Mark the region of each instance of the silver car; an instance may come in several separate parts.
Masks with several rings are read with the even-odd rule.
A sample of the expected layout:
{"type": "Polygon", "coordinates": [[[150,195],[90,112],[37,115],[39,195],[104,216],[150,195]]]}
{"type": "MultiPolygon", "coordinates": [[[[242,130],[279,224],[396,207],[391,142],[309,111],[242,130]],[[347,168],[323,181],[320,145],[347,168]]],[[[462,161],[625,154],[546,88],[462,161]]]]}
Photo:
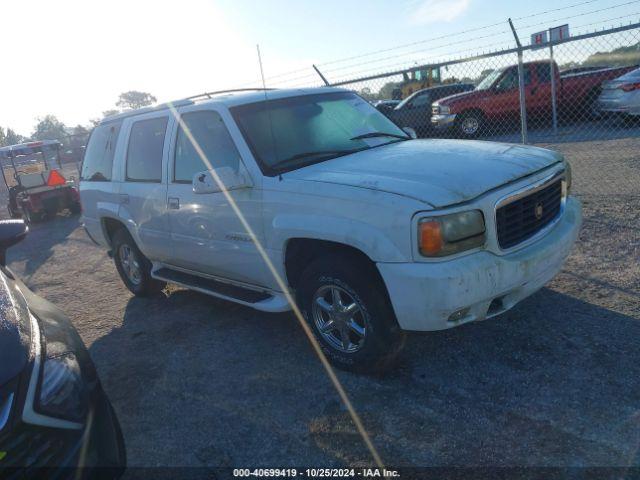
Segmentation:
{"type": "Polygon", "coordinates": [[[602,92],[598,99],[598,107],[602,112],[613,113],[617,113],[640,118],[640,67],[622,76],[610,81],[603,83],[602,92]]]}

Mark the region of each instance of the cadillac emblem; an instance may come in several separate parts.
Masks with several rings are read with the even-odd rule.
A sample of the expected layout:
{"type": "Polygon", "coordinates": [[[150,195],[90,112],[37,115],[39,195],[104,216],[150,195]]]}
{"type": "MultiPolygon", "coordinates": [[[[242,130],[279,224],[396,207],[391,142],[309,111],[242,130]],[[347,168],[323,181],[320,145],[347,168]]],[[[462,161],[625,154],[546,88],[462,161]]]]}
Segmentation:
{"type": "Polygon", "coordinates": [[[534,208],[534,214],[536,219],[539,220],[542,218],[544,211],[543,205],[541,203],[537,203],[534,208]]]}

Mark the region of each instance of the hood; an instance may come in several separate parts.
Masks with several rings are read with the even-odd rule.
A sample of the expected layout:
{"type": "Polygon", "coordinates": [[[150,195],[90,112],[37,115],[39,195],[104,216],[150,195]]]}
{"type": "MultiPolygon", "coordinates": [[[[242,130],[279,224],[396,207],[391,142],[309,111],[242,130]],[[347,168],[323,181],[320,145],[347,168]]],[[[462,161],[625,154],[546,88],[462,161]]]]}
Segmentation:
{"type": "Polygon", "coordinates": [[[0,386],[15,377],[24,369],[29,357],[31,330],[29,315],[26,303],[22,295],[15,285],[12,279],[0,271],[0,386]]]}
{"type": "Polygon", "coordinates": [[[286,177],[300,180],[340,184],[397,194],[425,202],[436,208],[448,206],[468,201],[490,190],[536,172],[561,161],[563,157],[556,152],[535,147],[491,142],[455,140],[412,140],[387,145],[330,160],[289,172],[286,177]]]}
{"type": "Polygon", "coordinates": [[[459,93],[446,97],[439,99],[436,104],[449,106],[456,102],[457,100],[462,99],[469,100],[467,99],[481,98],[485,96],[487,92],[486,90],[472,90],[468,91],[459,93]]]}

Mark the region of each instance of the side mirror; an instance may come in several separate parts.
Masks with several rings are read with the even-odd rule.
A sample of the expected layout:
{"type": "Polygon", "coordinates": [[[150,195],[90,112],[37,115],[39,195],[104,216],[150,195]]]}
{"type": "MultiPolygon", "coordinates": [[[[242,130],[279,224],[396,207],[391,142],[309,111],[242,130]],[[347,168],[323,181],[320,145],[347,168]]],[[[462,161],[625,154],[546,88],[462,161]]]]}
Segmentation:
{"type": "Polygon", "coordinates": [[[28,232],[28,228],[23,220],[2,220],[0,223],[0,265],[6,265],[6,251],[12,246],[18,243],[24,239],[28,232]]]}
{"type": "Polygon", "coordinates": [[[223,167],[201,172],[195,174],[192,182],[193,188],[193,192],[197,194],[216,193],[225,190],[232,190],[253,187],[249,179],[247,174],[237,172],[233,169],[229,167],[223,167]]]}
{"type": "Polygon", "coordinates": [[[410,127],[403,127],[402,130],[413,139],[418,139],[416,131],[412,128],[410,127]]]}

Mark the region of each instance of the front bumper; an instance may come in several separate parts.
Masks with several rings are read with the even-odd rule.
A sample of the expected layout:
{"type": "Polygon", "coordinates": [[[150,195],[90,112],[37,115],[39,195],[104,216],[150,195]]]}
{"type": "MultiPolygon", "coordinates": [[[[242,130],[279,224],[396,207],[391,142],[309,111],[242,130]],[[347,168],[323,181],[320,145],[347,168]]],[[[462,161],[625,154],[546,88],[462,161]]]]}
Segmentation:
{"type": "Polygon", "coordinates": [[[563,215],[545,237],[515,252],[500,256],[486,251],[479,252],[448,261],[423,263],[379,263],[378,268],[385,282],[400,327],[405,330],[420,331],[444,330],[466,323],[492,317],[507,310],[545,285],[560,271],[578,236],[582,215],[580,202],[573,197],[569,197],[563,215]],[[449,320],[451,315],[464,309],[469,309],[453,321],[449,320]]]}
{"type": "Polygon", "coordinates": [[[436,114],[431,117],[431,123],[433,127],[437,130],[443,130],[453,128],[454,124],[455,124],[456,114],[436,114]]]}

